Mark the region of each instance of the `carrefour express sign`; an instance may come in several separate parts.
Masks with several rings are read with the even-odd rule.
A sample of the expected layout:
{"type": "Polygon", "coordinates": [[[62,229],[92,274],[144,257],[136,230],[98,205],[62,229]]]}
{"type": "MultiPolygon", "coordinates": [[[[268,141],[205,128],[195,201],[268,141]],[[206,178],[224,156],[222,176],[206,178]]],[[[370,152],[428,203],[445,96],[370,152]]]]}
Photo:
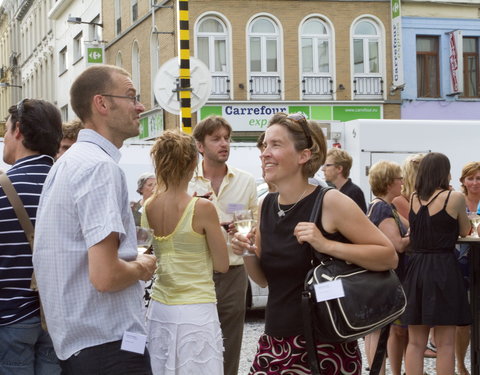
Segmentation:
{"type": "Polygon", "coordinates": [[[203,119],[211,115],[218,115],[224,117],[232,126],[234,131],[262,131],[267,125],[270,118],[276,113],[280,112],[291,113],[302,112],[310,119],[320,121],[347,121],[355,119],[379,119],[383,118],[382,105],[304,105],[284,104],[280,103],[278,104],[236,104],[206,105],[201,108],[199,112],[199,120],[203,119]]]}

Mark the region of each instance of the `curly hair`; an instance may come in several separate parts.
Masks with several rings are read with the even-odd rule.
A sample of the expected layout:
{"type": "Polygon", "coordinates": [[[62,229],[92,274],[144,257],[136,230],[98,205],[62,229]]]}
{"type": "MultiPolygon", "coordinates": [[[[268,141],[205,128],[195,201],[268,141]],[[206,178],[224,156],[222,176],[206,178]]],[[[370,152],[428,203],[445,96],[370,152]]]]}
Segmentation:
{"type": "Polygon", "coordinates": [[[285,128],[288,132],[294,144],[294,146],[297,151],[301,151],[308,148],[311,152],[311,158],[306,163],[302,165],[302,173],[304,177],[313,177],[320,167],[325,162],[327,150],[327,146],[324,134],[319,124],[313,121],[304,119],[311,137],[312,143],[311,147],[309,147],[309,141],[305,132],[299,121],[289,118],[291,115],[281,112],[277,112],[269,121],[267,128],[274,125],[279,125],[285,128]]]}
{"type": "Polygon", "coordinates": [[[411,196],[415,189],[415,183],[420,163],[426,154],[415,154],[407,157],[402,165],[403,185],[401,189],[401,194],[409,200],[411,196]]]}
{"type": "Polygon", "coordinates": [[[23,135],[23,145],[30,150],[54,157],[58,151],[62,137],[62,122],[60,112],[56,106],[49,102],[43,100],[31,99],[24,99],[17,105],[11,106],[8,110],[12,125],[12,130],[15,130],[18,121],[20,133],[23,135]]]}
{"type": "Polygon", "coordinates": [[[464,195],[468,195],[468,190],[467,190],[465,185],[464,184],[465,179],[468,177],[473,176],[477,173],[480,172],[480,162],[468,162],[462,169],[462,173],[460,179],[459,179],[461,183],[461,188],[464,194],[464,195]]]}
{"type": "Polygon", "coordinates": [[[153,163],[158,187],[156,191],[159,192],[164,188],[163,192],[172,186],[177,186],[187,175],[193,171],[196,166],[198,158],[198,151],[193,137],[177,130],[166,130],[156,141],[152,148],[150,153],[153,163]]]}
{"type": "Polygon", "coordinates": [[[72,141],[76,142],[79,133],[84,127],[82,122],[78,119],[75,119],[68,122],[62,124],[63,138],[64,139],[68,139],[72,141]]]}
{"type": "Polygon", "coordinates": [[[393,183],[395,179],[400,177],[401,172],[401,168],[399,164],[395,162],[385,160],[381,160],[371,166],[368,175],[368,177],[371,188],[373,194],[378,197],[385,196],[388,192],[388,187],[393,183]]]}

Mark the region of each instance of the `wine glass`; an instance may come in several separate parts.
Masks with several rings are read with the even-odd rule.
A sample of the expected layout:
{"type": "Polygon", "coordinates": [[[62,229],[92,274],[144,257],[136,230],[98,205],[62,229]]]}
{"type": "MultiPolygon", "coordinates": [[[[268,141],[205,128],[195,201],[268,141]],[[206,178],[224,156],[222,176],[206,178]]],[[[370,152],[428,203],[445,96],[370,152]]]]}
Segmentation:
{"type": "Polygon", "coordinates": [[[152,229],[139,226],[136,226],[136,230],[137,246],[139,252],[145,252],[151,246],[153,239],[153,231],[152,229]]]}
{"type": "Polygon", "coordinates": [[[468,216],[473,226],[473,231],[471,237],[479,238],[478,231],[478,227],[480,223],[480,217],[477,213],[473,212],[469,212],[468,216]]]}
{"type": "MultiPolygon", "coordinates": [[[[233,217],[235,227],[238,232],[246,237],[250,233],[254,225],[253,215],[251,210],[239,210],[234,212],[233,217]]],[[[255,256],[255,254],[248,251],[248,249],[244,249],[242,256],[255,256]]]]}
{"type": "Polygon", "coordinates": [[[230,224],[234,223],[233,222],[233,215],[227,214],[225,215],[223,215],[223,221],[220,223],[222,227],[225,231],[227,236],[227,239],[226,242],[228,246],[230,244],[231,234],[229,230],[230,230],[230,224]]]}

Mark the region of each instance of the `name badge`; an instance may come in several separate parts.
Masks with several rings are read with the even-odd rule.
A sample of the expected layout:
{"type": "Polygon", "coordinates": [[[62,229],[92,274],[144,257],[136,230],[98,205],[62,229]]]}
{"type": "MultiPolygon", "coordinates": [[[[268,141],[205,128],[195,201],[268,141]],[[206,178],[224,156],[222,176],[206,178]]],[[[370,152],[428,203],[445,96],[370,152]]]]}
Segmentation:
{"type": "Polygon", "coordinates": [[[314,285],[317,302],[320,302],[340,298],[344,297],[345,295],[342,282],[341,280],[332,280],[334,281],[329,281],[314,285]]]}
{"type": "Polygon", "coordinates": [[[125,331],[123,337],[121,345],[121,350],[137,353],[143,355],[145,351],[146,343],[147,336],[142,334],[125,331]]]}
{"type": "Polygon", "coordinates": [[[227,207],[227,212],[228,214],[232,214],[236,211],[244,210],[245,209],[245,205],[240,203],[229,203],[227,207]]]}

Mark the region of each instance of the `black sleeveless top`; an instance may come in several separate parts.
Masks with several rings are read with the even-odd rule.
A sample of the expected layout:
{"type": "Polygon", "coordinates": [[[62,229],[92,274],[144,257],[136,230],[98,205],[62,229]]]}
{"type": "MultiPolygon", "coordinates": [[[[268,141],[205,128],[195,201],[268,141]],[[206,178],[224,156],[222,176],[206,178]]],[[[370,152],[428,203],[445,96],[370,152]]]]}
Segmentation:
{"type": "MultiPolygon", "coordinates": [[[[300,200],[294,208],[282,217],[278,217],[278,193],[271,193],[266,196],[262,205],[260,228],[261,234],[261,251],[260,265],[268,281],[269,293],[265,315],[265,333],[271,336],[282,337],[295,336],[303,333],[303,326],[301,308],[301,295],[306,274],[311,267],[311,254],[308,244],[300,245],[294,235],[294,229],[299,222],[308,222],[315,199],[321,187],[317,187],[311,194],[300,200]]],[[[325,232],[320,223],[317,224],[324,236],[329,239],[342,242],[349,242],[339,233],[330,234],[325,232]]],[[[281,206],[285,212],[294,205],[281,206]]],[[[318,221],[321,222],[321,214],[318,221]]]]}
{"type": "Polygon", "coordinates": [[[430,216],[428,207],[444,190],[442,190],[433,197],[427,204],[423,205],[415,192],[411,200],[418,199],[420,206],[416,214],[411,207],[409,214],[411,246],[414,252],[425,253],[430,253],[449,252],[454,250],[459,233],[458,221],[447,213],[446,208],[450,195],[451,191],[449,191],[443,207],[440,211],[435,214],[430,216]]]}

